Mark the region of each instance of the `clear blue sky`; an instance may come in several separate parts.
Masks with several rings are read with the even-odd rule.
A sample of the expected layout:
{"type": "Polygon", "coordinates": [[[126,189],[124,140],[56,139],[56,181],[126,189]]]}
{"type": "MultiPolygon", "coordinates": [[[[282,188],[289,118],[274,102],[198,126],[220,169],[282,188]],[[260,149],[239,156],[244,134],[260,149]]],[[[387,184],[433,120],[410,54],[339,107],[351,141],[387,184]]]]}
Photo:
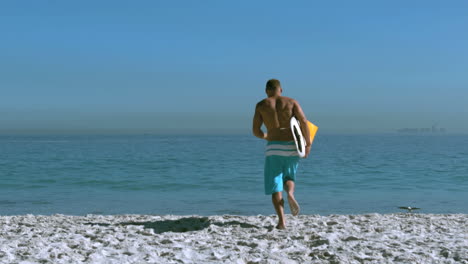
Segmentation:
{"type": "Polygon", "coordinates": [[[264,84],[270,78],[279,78],[283,85],[284,95],[297,98],[310,119],[327,132],[386,132],[403,127],[429,127],[435,122],[453,132],[468,132],[468,12],[468,1],[188,1],[18,1],[0,2],[0,130],[82,129],[86,130],[115,129],[148,131],[163,129],[249,131],[255,103],[264,97],[264,84]]]}

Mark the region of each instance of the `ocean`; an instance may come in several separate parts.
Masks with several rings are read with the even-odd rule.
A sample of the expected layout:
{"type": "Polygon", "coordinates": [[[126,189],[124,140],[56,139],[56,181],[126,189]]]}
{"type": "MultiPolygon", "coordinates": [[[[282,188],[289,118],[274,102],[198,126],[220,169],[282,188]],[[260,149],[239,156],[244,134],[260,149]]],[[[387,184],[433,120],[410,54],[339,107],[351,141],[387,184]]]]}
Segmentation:
{"type": "MultiPolygon", "coordinates": [[[[147,135],[74,135],[0,136],[0,215],[37,214],[62,214],[79,215],[92,214],[215,215],[230,214],[243,215],[274,214],[270,196],[264,195],[263,184],[263,169],[265,142],[250,135],[147,135]]],[[[421,208],[418,213],[468,213],[468,135],[407,135],[399,134],[377,135],[330,135],[317,133],[309,158],[301,160],[297,176],[296,197],[301,206],[301,214],[349,214],[402,212],[398,206],[409,206],[421,208]]]]}

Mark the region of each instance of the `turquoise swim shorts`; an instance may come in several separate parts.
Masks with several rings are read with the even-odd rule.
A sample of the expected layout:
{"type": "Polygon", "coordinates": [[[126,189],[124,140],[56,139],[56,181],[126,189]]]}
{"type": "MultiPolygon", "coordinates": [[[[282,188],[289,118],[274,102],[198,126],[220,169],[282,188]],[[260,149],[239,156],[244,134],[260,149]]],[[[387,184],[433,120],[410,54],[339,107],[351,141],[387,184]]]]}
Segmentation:
{"type": "Polygon", "coordinates": [[[283,184],[289,180],[296,181],[296,174],[300,158],[297,152],[294,141],[271,141],[267,143],[266,150],[266,154],[264,172],[264,178],[265,194],[269,195],[274,193],[283,191],[283,184]]]}

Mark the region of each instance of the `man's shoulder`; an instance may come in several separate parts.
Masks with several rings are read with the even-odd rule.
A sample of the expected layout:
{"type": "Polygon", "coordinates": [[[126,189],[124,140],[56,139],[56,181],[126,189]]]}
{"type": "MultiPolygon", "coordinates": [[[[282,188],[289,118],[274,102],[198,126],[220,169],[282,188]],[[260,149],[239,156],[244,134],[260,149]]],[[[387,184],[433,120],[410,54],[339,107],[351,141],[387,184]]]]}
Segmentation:
{"type": "Polygon", "coordinates": [[[261,107],[261,106],[265,105],[265,104],[267,100],[268,99],[264,99],[260,101],[256,104],[256,107],[261,107]]]}
{"type": "Polygon", "coordinates": [[[283,100],[287,100],[285,101],[296,103],[297,102],[294,98],[282,96],[283,100]]]}

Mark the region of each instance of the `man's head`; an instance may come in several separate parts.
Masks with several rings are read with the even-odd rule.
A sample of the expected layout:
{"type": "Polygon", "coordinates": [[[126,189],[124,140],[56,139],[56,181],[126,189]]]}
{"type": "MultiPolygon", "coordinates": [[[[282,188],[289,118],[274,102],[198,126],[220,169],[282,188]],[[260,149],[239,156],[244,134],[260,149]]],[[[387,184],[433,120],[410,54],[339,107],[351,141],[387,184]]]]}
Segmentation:
{"type": "Polygon", "coordinates": [[[266,86],[266,93],[268,96],[269,97],[273,96],[277,96],[281,95],[282,91],[281,85],[279,80],[275,79],[271,79],[267,81],[266,86]]]}

